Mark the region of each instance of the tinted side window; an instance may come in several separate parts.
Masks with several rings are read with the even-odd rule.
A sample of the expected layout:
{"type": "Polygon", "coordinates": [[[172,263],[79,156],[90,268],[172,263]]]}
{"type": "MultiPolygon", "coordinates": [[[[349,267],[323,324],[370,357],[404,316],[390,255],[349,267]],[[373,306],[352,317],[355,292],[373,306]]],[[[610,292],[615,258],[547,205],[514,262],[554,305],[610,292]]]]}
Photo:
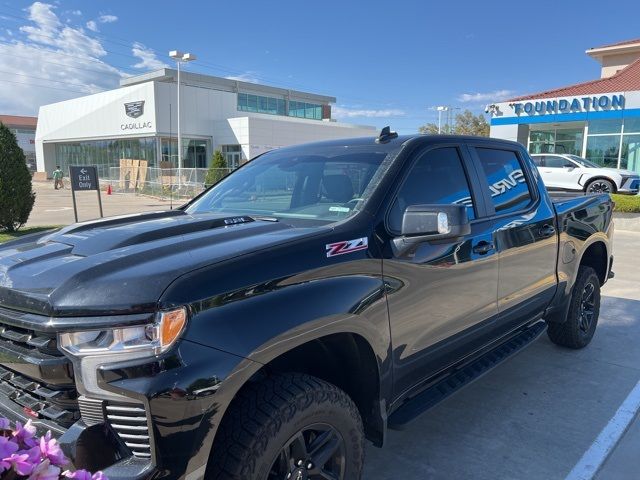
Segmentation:
{"type": "Polygon", "coordinates": [[[426,204],[463,204],[467,206],[467,212],[470,220],[476,218],[469,185],[458,149],[454,147],[447,147],[428,151],[419,158],[410,171],[395,200],[389,218],[389,226],[392,231],[399,232],[401,228],[403,214],[408,206],[426,204]]]}
{"type": "Polygon", "coordinates": [[[547,155],[545,164],[547,167],[554,168],[562,168],[565,166],[574,166],[570,161],[562,157],[556,156],[548,156],[547,155]]]}
{"type": "Polygon", "coordinates": [[[544,156],[533,156],[531,157],[534,162],[536,166],[542,166],[545,158],[544,156]]]}
{"type": "Polygon", "coordinates": [[[496,212],[501,213],[516,211],[526,208],[532,202],[532,196],[523,171],[522,166],[515,152],[511,151],[486,148],[475,148],[487,178],[490,192],[496,212]]]}

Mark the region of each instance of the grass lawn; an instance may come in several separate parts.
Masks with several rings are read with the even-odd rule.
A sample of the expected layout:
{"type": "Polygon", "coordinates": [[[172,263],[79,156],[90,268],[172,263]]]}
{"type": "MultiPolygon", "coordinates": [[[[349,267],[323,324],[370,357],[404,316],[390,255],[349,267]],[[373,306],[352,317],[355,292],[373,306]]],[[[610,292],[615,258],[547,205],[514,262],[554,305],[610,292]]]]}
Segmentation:
{"type": "Polygon", "coordinates": [[[56,226],[45,226],[41,227],[37,227],[23,228],[19,230],[14,232],[0,231],[0,244],[19,237],[22,236],[56,228],[59,228],[56,226]]]}
{"type": "Polygon", "coordinates": [[[626,195],[612,194],[611,196],[615,203],[615,207],[614,211],[618,212],[631,213],[640,213],[640,195],[626,195]]]}

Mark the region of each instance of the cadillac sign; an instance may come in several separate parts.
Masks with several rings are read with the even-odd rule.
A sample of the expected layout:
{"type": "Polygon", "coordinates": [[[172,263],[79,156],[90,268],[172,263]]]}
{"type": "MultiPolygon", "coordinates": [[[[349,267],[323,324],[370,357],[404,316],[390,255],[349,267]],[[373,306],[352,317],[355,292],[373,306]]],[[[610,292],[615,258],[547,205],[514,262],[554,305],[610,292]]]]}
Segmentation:
{"type": "MultiPolygon", "coordinates": [[[[145,101],[135,101],[124,104],[126,116],[136,119],[144,114],[144,105],[145,101]]],[[[148,129],[153,127],[151,121],[138,121],[140,122],[124,123],[121,124],[121,130],[129,130],[148,129]]]]}
{"type": "Polygon", "coordinates": [[[134,102],[124,103],[125,111],[126,115],[132,118],[137,118],[144,114],[144,101],[138,101],[134,102]]]}

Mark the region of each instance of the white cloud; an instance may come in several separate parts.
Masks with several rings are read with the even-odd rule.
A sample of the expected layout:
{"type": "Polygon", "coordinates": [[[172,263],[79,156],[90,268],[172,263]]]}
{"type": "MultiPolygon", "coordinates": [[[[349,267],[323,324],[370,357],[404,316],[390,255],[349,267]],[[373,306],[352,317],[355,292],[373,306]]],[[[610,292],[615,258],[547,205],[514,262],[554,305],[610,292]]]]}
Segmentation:
{"type": "Polygon", "coordinates": [[[99,30],[97,26],[97,23],[93,20],[91,20],[86,23],[86,27],[90,30],[94,32],[98,32],[99,30]]]}
{"type": "Polygon", "coordinates": [[[82,15],[82,11],[80,10],[74,10],[70,12],[72,14],[76,16],[80,16],[82,15]]]}
{"type": "Polygon", "coordinates": [[[332,115],[336,118],[352,118],[356,117],[369,118],[377,118],[400,117],[406,115],[406,111],[399,109],[379,109],[357,108],[352,108],[344,106],[334,106],[332,109],[332,115]]]}
{"type": "Polygon", "coordinates": [[[13,72],[0,74],[0,111],[9,114],[36,114],[39,106],[117,87],[119,80],[123,75],[121,71],[105,62],[104,58],[107,54],[100,42],[89,36],[83,28],[63,24],[57,16],[53,5],[36,2],[27,8],[29,23],[19,28],[20,34],[13,37],[9,43],[0,45],[0,71],[13,72]]]}
{"type": "Polygon", "coordinates": [[[141,61],[132,66],[138,69],[155,70],[168,67],[166,63],[158,59],[154,51],[148,48],[144,45],[138,42],[134,42],[132,49],[132,55],[140,59],[141,61]]]}
{"type": "Polygon", "coordinates": [[[260,83],[260,80],[256,77],[256,72],[250,71],[245,72],[239,75],[233,75],[225,77],[226,78],[232,80],[241,81],[251,83],[260,83]]]}
{"type": "Polygon", "coordinates": [[[114,15],[110,15],[109,14],[105,15],[100,15],[102,16],[98,17],[98,21],[101,23],[112,23],[117,21],[118,19],[118,17],[114,15]]]}
{"type": "Polygon", "coordinates": [[[475,93],[465,93],[458,96],[457,100],[462,103],[469,103],[476,102],[474,103],[487,102],[495,102],[502,101],[515,96],[516,92],[512,90],[503,89],[501,90],[496,90],[491,92],[475,93]]]}

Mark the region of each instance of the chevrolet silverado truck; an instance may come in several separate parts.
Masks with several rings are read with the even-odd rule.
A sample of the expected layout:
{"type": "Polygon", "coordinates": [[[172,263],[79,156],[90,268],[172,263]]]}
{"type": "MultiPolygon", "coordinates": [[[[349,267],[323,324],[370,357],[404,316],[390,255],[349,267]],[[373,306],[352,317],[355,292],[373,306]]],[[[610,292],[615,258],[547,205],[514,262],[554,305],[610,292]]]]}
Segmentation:
{"type": "Polygon", "coordinates": [[[365,440],[382,447],[388,429],[399,429],[547,332],[552,343],[575,349],[585,347],[593,337],[599,316],[601,286],[612,276],[613,203],[607,194],[550,197],[531,158],[520,144],[494,139],[439,135],[399,136],[385,127],[377,138],[338,140],[277,149],[252,160],[177,210],[100,219],[18,239],[0,246],[0,415],[53,431],[75,467],[103,471],[111,479],[195,479],[254,480],[357,479],[362,475],[365,440]]]}

